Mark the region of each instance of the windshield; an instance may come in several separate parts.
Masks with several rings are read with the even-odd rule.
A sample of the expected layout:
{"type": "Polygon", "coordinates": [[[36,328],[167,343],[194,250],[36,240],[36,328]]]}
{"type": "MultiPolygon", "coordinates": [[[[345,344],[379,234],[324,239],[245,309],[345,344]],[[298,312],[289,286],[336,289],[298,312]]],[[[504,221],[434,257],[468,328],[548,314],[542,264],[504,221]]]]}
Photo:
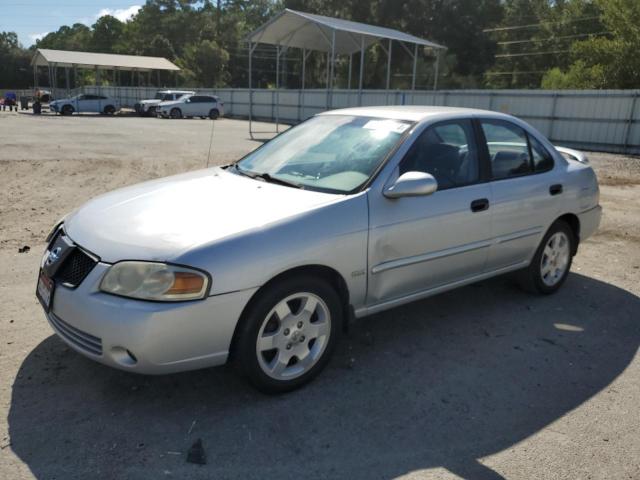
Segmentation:
{"type": "Polygon", "coordinates": [[[377,118],[342,115],[320,115],[288,130],[249,155],[236,164],[238,171],[256,175],[262,175],[313,190],[343,193],[351,192],[361,186],[368,180],[390,151],[397,145],[405,131],[412,125],[408,122],[377,118]]]}
{"type": "Polygon", "coordinates": [[[159,92],[157,93],[156,93],[154,98],[159,100],[163,100],[167,98],[165,97],[168,95],[159,92]]]}

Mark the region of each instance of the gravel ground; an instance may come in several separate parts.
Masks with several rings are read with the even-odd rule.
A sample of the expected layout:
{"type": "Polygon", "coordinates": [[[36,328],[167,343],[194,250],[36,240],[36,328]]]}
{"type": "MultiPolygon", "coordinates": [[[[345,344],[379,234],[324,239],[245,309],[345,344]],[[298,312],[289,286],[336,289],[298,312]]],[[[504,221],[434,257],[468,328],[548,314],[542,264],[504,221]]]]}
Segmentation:
{"type": "MultiPolygon", "coordinates": [[[[640,158],[592,153],[590,157],[601,181],[601,202],[605,210],[601,231],[582,245],[566,285],[557,295],[543,298],[522,293],[506,278],[497,278],[358,321],[342,341],[326,372],[304,389],[285,396],[268,397],[253,391],[227,367],[160,377],[137,376],[98,365],[72,352],[52,333],[34,296],[35,280],[45,234],[60,216],[99,193],[135,182],[205,166],[212,122],[200,120],[167,120],[89,116],[67,118],[0,112],[0,263],[0,476],[4,479],[301,478],[522,479],[640,479],[640,356],[640,158]],[[207,466],[186,463],[188,448],[202,438],[207,466]]],[[[260,144],[247,139],[247,122],[224,120],[215,122],[211,165],[234,160],[260,144]]]]}

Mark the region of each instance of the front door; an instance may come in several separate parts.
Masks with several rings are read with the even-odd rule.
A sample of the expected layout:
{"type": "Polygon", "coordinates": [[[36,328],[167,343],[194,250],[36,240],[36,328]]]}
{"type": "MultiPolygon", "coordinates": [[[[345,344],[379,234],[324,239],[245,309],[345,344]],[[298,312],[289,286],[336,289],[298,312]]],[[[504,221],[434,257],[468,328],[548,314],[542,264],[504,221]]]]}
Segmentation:
{"type": "Polygon", "coordinates": [[[396,177],[408,171],[420,171],[432,174],[438,182],[438,189],[433,195],[389,199],[378,193],[369,193],[370,213],[368,305],[372,305],[442,286],[483,273],[491,240],[491,190],[481,174],[479,153],[471,120],[464,119],[444,122],[428,127],[416,140],[395,172],[396,177]]]}

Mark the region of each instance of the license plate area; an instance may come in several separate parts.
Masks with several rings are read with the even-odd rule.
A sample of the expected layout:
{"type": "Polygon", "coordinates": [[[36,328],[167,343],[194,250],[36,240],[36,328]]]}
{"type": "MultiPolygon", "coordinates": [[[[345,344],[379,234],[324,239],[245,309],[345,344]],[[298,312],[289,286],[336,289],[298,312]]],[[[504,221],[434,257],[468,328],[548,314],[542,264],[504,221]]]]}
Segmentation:
{"type": "Polygon", "coordinates": [[[51,310],[52,303],[55,286],[55,282],[50,278],[41,270],[40,271],[37,285],[36,296],[40,302],[47,313],[51,310]]]}

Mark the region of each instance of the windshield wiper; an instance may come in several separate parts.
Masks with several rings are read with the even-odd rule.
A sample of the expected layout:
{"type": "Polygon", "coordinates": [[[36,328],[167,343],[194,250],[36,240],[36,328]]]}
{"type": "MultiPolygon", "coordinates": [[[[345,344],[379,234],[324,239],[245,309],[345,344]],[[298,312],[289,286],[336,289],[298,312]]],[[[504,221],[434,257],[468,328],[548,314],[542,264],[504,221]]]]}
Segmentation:
{"type": "Polygon", "coordinates": [[[253,179],[258,178],[266,182],[278,184],[295,188],[300,189],[304,189],[304,186],[297,183],[274,177],[268,173],[262,173],[254,172],[249,170],[241,169],[236,162],[234,165],[235,170],[240,173],[253,179]]]}

